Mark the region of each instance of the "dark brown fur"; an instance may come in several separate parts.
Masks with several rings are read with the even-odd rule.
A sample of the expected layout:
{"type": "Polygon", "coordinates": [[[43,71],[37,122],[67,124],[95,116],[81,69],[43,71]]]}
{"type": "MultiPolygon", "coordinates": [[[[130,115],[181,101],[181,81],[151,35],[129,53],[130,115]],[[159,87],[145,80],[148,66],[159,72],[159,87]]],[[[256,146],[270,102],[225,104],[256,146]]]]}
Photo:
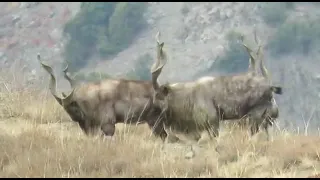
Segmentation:
{"type": "Polygon", "coordinates": [[[219,123],[221,119],[228,120],[239,119],[246,116],[257,121],[259,117],[265,119],[266,109],[270,107],[274,92],[281,94],[281,88],[272,86],[269,83],[264,77],[257,76],[253,73],[245,73],[231,76],[207,77],[203,77],[193,82],[169,84],[159,86],[157,82],[157,78],[160,74],[162,69],[166,62],[166,53],[162,50],[163,44],[158,41],[157,58],[157,62],[152,66],[151,70],[153,77],[153,82],[155,91],[156,103],[160,104],[165,111],[168,118],[164,120],[165,129],[178,132],[188,134],[192,133],[196,135],[196,139],[200,137],[199,133],[205,130],[209,133],[210,137],[218,136],[219,132],[219,123]]]}
{"type": "MultiPolygon", "coordinates": [[[[40,55],[37,56],[43,68],[51,75],[50,84],[50,91],[60,105],[62,105],[73,121],[78,122],[80,127],[86,135],[93,134],[100,128],[106,136],[113,136],[115,131],[115,123],[147,123],[155,135],[160,137],[164,140],[167,135],[162,127],[156,124],[158,118],[161,113],[161,109],[153,106],[152,104],[153,90],[151,82],[146,81],[142,81],[119,79],[108,79],[97,82],[81,84],[72,83],[72,80],[65,75],[65,77],[70,83],[73,89],[70,95],[63,94],[64,98],[58,97],[56,90],[56,80],[50,67],[42,63],[40,59],[40,55]]],[[[66,74],[67,68],[64,70],[66,74]]]]}

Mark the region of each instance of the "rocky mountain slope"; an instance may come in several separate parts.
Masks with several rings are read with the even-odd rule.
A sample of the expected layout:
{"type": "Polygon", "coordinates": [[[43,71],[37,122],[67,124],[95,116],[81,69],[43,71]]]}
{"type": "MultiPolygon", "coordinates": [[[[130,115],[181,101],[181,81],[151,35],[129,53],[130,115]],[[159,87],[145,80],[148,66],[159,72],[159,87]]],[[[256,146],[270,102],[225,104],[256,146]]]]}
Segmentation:
{"type": "MultiPolygon", "coordinates": [[[[169,60],[160,77],[160,81],[185,81],[195,79],[196,74],[207,69],[217,57],[223,55],[226,45],[225,35],[231,31],[236,31],[245,34],[252,43],[252,31],[256,27],[260,39],[265,43],[274,32],[260,17],[261,3],[253,2],[246,3],[240,2],[195,2],[191,3],[177,2],[154,2],[149,4],[149,8],[145,16],[149,25],[147,30],[139,35],[131,46],[111,59],[104,60],[93,57],[89,66],[81,71],[85,72],[92,71],[102,72],[115,75],[120,77],[132,69],[134,64],[139,57],[147,53],[155,56],[155,41],[154,37],[157,31],[161,31],[161,38],[169,55],[169,60]]],[[[65,2],[35,3],[1,2],[0,29],[0,67],[5,68],[14,65],[24,71],[27,80],[37,79],[43,72],[37,62],[35,56],[37,52],[41,53],[45,60],[54,65],[55,69],[60,69],[63,64],[61,54],[63,50],[64,41],[61,32],[62,26],[78,11],[80,3],[74,2],[65,2]]],[[[318,85],[320,63],[316,60],[319,55],[317,50],[308,55],[294,54],[275,59],[266,52],[266,64],[271,72],[274,83],[284,86],[284,95],[275,97],[280,107],[282,123],[286,122],[288,126],[302,126],[310,119],[311,124],[317,125],[319,104],[318,85]]],[[[319,13],[316,6],[310,3],[296,3],[294,9],[290,11],[289,19],[318,17],[319,13]]]]}
{"type": "Polygon", "coordinates": [[[1,2],[0,5],[1,12],[0,19],[0,67],[3,68],[15,67],[14,71],[22,71],[26,78],[26,81],[36,79],[39,74],[40,67],[36,59],[36,54],[39,53],[43,56],[44,60],[48,59],[49,63],[53,62],[57,63],[61,63],[61,53],[63,50],[63,41],[61,35],[62,35],[61,31],[64,24],[73,16],[74,16],[79,8],[80,3],[68,2],[1,2]]]}

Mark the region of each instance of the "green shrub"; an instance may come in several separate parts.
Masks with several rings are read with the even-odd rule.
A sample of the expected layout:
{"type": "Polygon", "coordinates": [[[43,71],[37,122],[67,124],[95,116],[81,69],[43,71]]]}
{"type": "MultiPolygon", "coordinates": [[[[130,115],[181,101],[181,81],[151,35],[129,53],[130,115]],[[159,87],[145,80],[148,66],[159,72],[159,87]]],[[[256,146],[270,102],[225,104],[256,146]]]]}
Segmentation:
{"type": "Polygon", "coordinates": [[[190,11],[189,7],[185,4],[184,4],[181,9],[181,13],[184,15],[187,15],[190,11]]]}
{"type": "Polygon", "coordinates": [[[248,67],[249,60],[249,56],[239,40],[240,40],[241,34],[233,31],[232,31],[228,33],[226,37],[228,41],[228,45],[223,56],[218,57],[212,65],[208,70],[208,72],[215,71],[223,72],[228,73],[236,73],[240,72],[247,71],[248,67]]]}
{"type": "Polygon", "coordinates": [[[287,9],[293,9],[295,5],[295,2],[284,2],[286,6],[287,9]]]}
{"type": "Polygon", "coordinates": [[[115,8],[113,15],[110,17],[109,21],[108,32],[109,36],[109,41],[112,42],[112,46],[109,46],[109,48],[105,49],[101,46],[100,50],[103,55],[114,54],[128,47],[131,43],[136,34],[144,27],[145,23],[143,16],[146,7],[145,3],[122,2],[119,2],[115,8]]]}
{"type": "Polygon", "coordinates": [[[151,80],[151,77],[150,68],[152,64],[152,58],[150,54],[146,54],[142,56],[137,60],[137,61],[134,67],[134,70],[130,71],[126,76],[128,79],[141,80],[151,80]]]}
{"type": "Polygon", "coordinates": [[[315,19],[314,21],[308,20],[303,21],[291,22],[286,23],[279,27],[277,31],[271,39],[268,44],[268,48],[273,56],[280,55],[288,54],[294,52],[299,53],[308,54],[312,47],[318,45],[320,41],[320,26],[315,19]]]}
{"type": "Polygon", "coordinates": [[[92,72],[87,74],[81,73],[78,74],[73,78],[77,81],[82,82],[80,81],[85,81],[90,82],[99,81],[103,79],[107,79],[112,77],[111,76],[107,74],[104,73],[92,72]]]}
{"type": "Polygon", "coordinates": [[[278,26],[285,22],[285,21],[287,18],[288,14],[288,10],[289,8],[293,8],[293,6],[292,2],[287,3],[285,2],[265,2],[262,4],[261,13],[262,14],[260,14],[265,23],[273,27],[278,26]]]}
{"type": "Polygon", "coordinates": [[[225,35],[225,39],[230,43],[231,42],[235,42],[241,39],[242,35],[242,34],[236,31],[232,30],[230,31],[225,35]]]}
{"type": "Polygon", "coordinates": [[[79,13],[64,26],[64,35],[70,38],[66,45],[64,55],[70,66],[70,71],[74,71],[85,66],[88,60],[94,53],[98,53],[102,57],[112,56],[118,53],[128,47],[136,36],[146,25],[143,15],[147,7],[147,3],[125,2],[82,2],[79,13]]]}

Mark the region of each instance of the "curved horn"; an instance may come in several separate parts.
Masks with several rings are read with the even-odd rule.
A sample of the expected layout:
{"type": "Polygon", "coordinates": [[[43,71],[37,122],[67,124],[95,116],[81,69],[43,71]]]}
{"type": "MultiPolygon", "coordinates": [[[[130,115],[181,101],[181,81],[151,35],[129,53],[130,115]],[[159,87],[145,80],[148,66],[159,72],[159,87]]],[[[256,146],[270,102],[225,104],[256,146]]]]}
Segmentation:
{"type": "Polygon", "coordinates": [[[261,51],[259,52],[260,56],[260,69],[263,77],[269,80],[270,80],[268,71],[266,67],[265,68],[264,60],[264,56],[263,51],[261,51]]]}
{"type": "Polygon", "coordinates": [[[42,62],[40,54],[37,54],[37,59],[43,68],[49,73],[51,77],[49,87],[49,89],[51,93],[58,102],[61,106],[62,104],[62,99],[57,95],[56,86],[56,79],[53,73],[53,71],[51,67],[47,65],[42,62]]]}
{"type": "Polygon", "coordinates": [[[56,83],[56,79],[53,73],[53,71],[51,67],[47,65],[42,62],[40,54],[37,54],[37,58],[43,68],[49,73],[51,77],[49,87],[51,94],[53,95],[60,105],[62,105],[62,106],[70,104],[71,102],[74,91],[74,88],[72,91],[69,95],[64,98],[60,98],[57,94],[56,88],[57,84],[56,83]]]}
{"type": "Polygon", "coordinates": [[[158,77],[160,74],[162,70],[167,61],[167,56],[165,52],[163,50],[164,42],[160,43],[159,36],[160,36],[160,32],[158,32],[156,36],[157,46],[157,57],[156,62],[152,65],[151,70],[152,76],[152,80],[153,88],[156,90],[160,89],[159,88],[159,83],[157,81],[158,77]]]}
{"type": "Polygon", "coordinates": [[[270,81],[269,76],[269,74],[267,68],[265,67],[264,60],[264,55],[263,51],[262,46],[259,42],[258,40],[256,28],[254,31],[254,37],[255,41],[258,45],[257,56],[259,57],[260,61],[260,70],[262,74],[263,77],[270,81]]]}
{"type": "Polygon", "coordinates": [[[69,83],[72,88],[74,88],[76,84],[74,80],[68,75],[68,63],[63,71],[64,75],[64,77],[69,83]]]}
{"type": "Polygon", "coordinates": [[[241,38],[241,42],[244,47],[249,55],[250,56],[249,61],[249,68],[248,66],[249,71],[253,72],[255,75],[256,64],[255,59],[252,54],[252,50],[245,44],[244,43],[244,39],[242,34],[241,38]]]}
{"type": "Polygon", "coordinates": [[[159,31],[158,31],[155,37],[158,45],[159,43],[160,45],[160,39],[159,41],[160,33],[159,31]]]}

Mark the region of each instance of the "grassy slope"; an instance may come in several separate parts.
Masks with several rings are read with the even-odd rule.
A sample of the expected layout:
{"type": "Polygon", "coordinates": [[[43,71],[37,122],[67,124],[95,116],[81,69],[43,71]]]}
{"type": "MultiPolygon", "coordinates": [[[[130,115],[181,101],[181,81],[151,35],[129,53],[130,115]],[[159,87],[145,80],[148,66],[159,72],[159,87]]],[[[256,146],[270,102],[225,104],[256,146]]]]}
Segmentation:
{"type": "Polygon", "coordinates": [[[295,135],[284,131],[273,134],[273,140],[269,142],[260,142],[248,138],[245,132],[235,129],[224,130],[219,141],[219,153],[215,152],[212,143],[199,150],[195,158],[190,160],[184,159],[185,146],[176,144],[168,144],[163,152],[161,148],[161,141],[150,136],[150,131],[145,125],[133,126],[118,125],[114,141],[100,139],[92,137],[86,137],[80,130],[77,124],[73,123],[54,100],[49,93],[38,93],[34,91],[26,90],[22,92],[10,92],[0,89],[0,177],[306,177],[320,173],[320,137],[295,135]]]}

